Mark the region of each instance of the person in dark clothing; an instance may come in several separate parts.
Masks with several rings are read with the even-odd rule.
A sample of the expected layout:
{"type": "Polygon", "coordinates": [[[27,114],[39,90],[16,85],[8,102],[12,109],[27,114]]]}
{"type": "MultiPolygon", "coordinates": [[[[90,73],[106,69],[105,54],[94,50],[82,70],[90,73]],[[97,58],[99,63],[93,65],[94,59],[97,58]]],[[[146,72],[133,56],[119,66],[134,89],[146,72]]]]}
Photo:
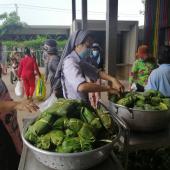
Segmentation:
{"type": "MultiPolygon", "coordinates": [[[[44,56],[46,56],[46,61],[47,59],[46,65],[47,63],[46,67],[48,67],[45,69],[49,71],[46,71],[46,76],[45,74],[46,80],[47,81],[49,77],[50,81],[51,90],[52,92],[53,82],[54,84],[54,79],[58,64],[59,64],[60,58],[58,55],[58,50],[56,41],[53,39],[47,39],[44,43],[43,49],[44,49],[43,57],[44,56]]],[[[62,87],[59,91],[59,94],[61,91],[61,94],[59,96],[61,95],[62,98],[62,87]]]]}

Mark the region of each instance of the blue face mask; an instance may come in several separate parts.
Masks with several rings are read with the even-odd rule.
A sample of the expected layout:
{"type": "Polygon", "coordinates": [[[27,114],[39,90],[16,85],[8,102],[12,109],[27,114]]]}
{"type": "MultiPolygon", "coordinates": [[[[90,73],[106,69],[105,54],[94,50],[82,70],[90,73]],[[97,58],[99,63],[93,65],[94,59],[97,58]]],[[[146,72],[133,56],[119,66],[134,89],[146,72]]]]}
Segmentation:
{"type": "Polygon", "coordinates": [[[92,53],[93,56],[96,57],[99,55],[99,51],[95,50],[93,50],[92,53]]]}
{"type": "Polygon", "coordinates": [[[86,48],[85,50],[79,53],[80,58],[82,59],[86,57],[90,56],[90,48],[86,48]]]}

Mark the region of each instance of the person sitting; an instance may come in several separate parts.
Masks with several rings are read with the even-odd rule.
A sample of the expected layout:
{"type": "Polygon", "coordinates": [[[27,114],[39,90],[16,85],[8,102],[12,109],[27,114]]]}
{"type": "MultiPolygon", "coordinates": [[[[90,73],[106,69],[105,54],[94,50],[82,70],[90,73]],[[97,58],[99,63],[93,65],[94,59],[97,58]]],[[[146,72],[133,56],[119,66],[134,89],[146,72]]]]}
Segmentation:
{"type": "Polygon", "coordinates": [[[148,82],[146,86],[145,85],[145,90],[147,90],[152,89],[160,91],[162,94],[168,97],[170,97],[170,47],[168,46],[162,46],[159,51],[158,58],[159,67],[153,70],[150,75],[148,79],[148,82]]]}
{"type": "Polygon", "coordinates": [[[142,45],[140,46],[139,47],[136,55],[136,59],[134,63],[133,64],[130,74],[129,79],[130,87],[131,91],[132,89],[133,91],[132,86],[134,83],[137,89],[136,91],[144,91],[144,88],[148,80],[148,78],[151,72],[155,67],[156,69],[156,64],[155,60],[151,55],[149,51],[149,49],[147,45],[142,45]]]}

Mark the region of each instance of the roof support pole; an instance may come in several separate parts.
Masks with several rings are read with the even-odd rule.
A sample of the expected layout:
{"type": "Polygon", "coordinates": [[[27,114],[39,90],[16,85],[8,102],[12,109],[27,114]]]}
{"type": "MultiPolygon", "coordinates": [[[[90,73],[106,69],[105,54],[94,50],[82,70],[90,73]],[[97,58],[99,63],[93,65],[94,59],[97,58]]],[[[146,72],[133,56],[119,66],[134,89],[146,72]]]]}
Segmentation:
{"type": "Polygon", "coordinates": [[[87,0],[82,0],[82,30],[86,30],[87,28],[87,0]]]}
{"type": "Polygon", "coordinates": [[[117,29],[117,25],[118,7],[118,0],[107,0],[106,11],[106,53],[105,57],[106,56],[105,60],[106,70],[109,74],[115,76],[116,72],[116,51],[117,29]]]}

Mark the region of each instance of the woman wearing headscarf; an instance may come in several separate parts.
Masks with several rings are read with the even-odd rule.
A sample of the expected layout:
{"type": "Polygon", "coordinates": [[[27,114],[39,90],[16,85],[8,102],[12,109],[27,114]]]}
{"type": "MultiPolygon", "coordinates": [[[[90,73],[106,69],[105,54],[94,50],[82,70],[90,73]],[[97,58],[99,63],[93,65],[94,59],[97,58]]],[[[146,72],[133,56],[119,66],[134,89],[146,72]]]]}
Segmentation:
{"type": "Polygon", "coordinates": [[[93,42],[93,39],[91,33],[87,31],[81,31],[81,30],[72,34],[64,51],[61,57],[60,63],[57,70],[56,75],[56,81],[54,84],[54,88],[55,90],[56,85],[60,79],[60,75],[62,84],[63,94],[65,98],[75,99],[79,99],[83,100],[87,102],[88,100],[88,93],[91,92],[102,92],[107,91],[110,93],[114,93],[118,94],[119,92],[123,92],[124,88],[122,84],[115,78],[100,70],[90,64],[83,59],[89,55],[90,55],[90,49],[93,42]],[[94,82],[99,78],[110,81],[112,85],[111,86],[107,85],[103,86],[104,85],[98,85],[94,83],[90,82],[87,81],[87,78],[94,81],[94,82]]]}
{"type": "Polygon", "coordinates": [[[31,55],[30,50],[29,48],[25,48],[24,52],[25,54],[24,58],[22,58],[19,64],[18,73],[19,81],[22,77],[22,79],[24,83],[24,87],[26,95],[28,100],[32,100],[33,95],[35,88],[35,74],[36,76],[35,72],[37,73],[40,78],[41,76],[41,75],[37,64],[35,60],[31,55]]]}
{"type": "MultiPolygon", "coordinates": [[[[17,102],[12,100],[5,84],[1,78],[0,79],[0,169],[3,170],[18,170],[18,167],[20,159],[20,155],[22,151],[22,141],[20,133],[19,126],[17,120],[17,114],[16,110],[27,111],[31,112],[36,111],[38,107],[32,103],[25,101],[17,102]]],[[[0,66],[0,78],[1,76],[2,70],[0,66]]]]}

